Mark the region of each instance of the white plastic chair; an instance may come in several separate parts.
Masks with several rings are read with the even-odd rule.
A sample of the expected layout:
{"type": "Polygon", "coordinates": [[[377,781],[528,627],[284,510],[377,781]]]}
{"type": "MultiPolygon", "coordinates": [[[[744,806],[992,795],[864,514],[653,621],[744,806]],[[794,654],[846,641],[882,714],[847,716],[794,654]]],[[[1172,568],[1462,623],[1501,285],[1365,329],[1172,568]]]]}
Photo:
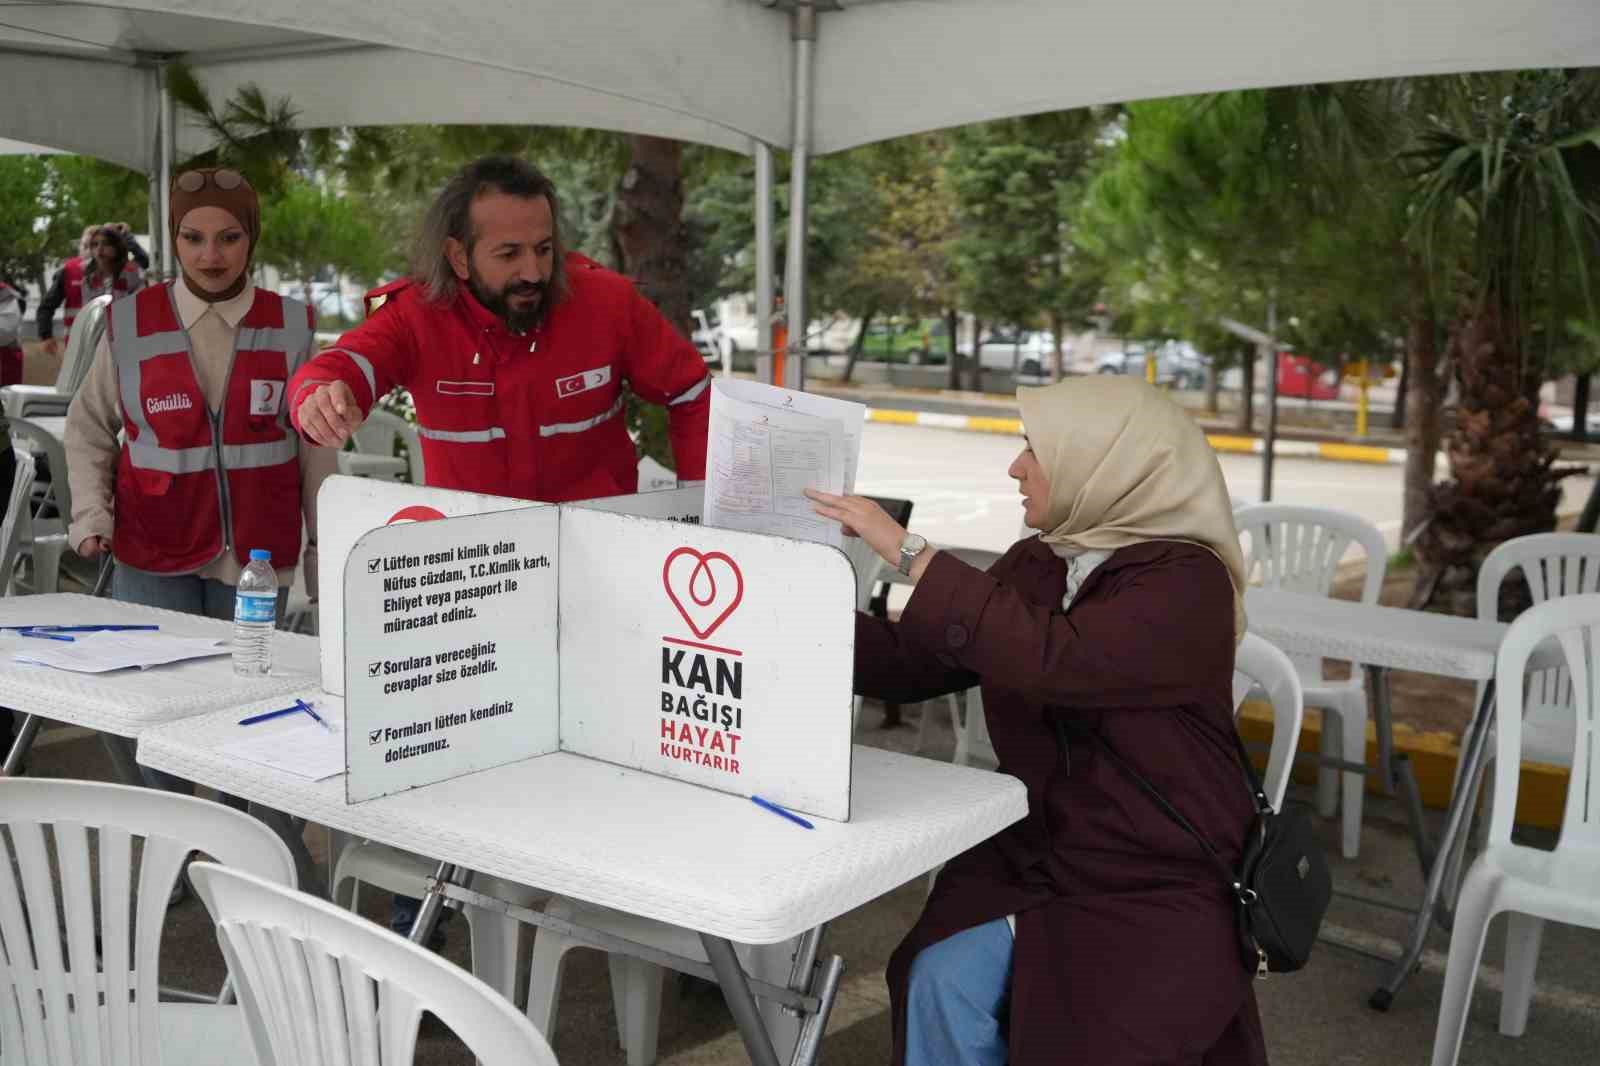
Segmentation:
{"type": "MultiPolygon", "coordinates": [[[[20,551],[31,560],[32,584],[28,590],[37,593],[58,591],[62,557],[68,549],[67,534],[72,504],[67,474],[68,466],[63,442],[43,427],[26,419],[16,418],[9,421],[13,440],[24,446],[16,448],[19,455],[24,451],[45,456],[50,474],[48,485],[32,502],[34,508],[25,519],[25,531],[20,551]]],[[[39,489],[36,472],[34,488],[39,489]]]]}
{"type": "Polygon", "coordinates": [[[32,455],[24,451],[18,451],[15,456],[15,474],[3,521],[0,525],[0,596],[10,595],[12,591],[14,572],[19,560],[24,539],[29,529],[28,512],[31,505],[31,493],[35,475],[35,461],[32,455]]]}
{"type": "Polygon", "coordinates": [[[352,435],[354,450],[339,451],[337,459],[339,473],[353,476],[405,481],[419,485],[424,484],[424,468],[419,436],[415,428],[397,415],[375,405],[366,420],[352,435]],[[397,438],[404,444],[407,458],[402,459],[394,455],[394,443],[397,438]]]}
{"type": "Polygon", "coordinates": [[[1595,648],[1600,639],[1600,594],[1581,594],[1551,599],[1528,610],[1513,623],[1500,646],[1496,667],[1497,727],[1493,812],[1487,848],[1474,860],[1462,885],[1456,908],[1432,1060],[1434,1066],[1452,1066],[1457,1060],[1481,952],[1490,920],[1504,910],[1508,914],[1505,971],[1499,1026],[1503,1034],[1516,1037],[1525,1031],[1544,920],[1600,929],[1600,808],[1595,776],[1600,766],[1600,667],[1595,648]],[[1575,754],[1570,775],[1562,831],[1553,852],[1516,844],[1511,839],[1523,751],[1524,688],[1527,660],[1535,648],[1550,637],[1560,642],[1572,684],[1575,754]]]}
{"type": "MultiPolygon", "coordinates": [[[[1360,603],[1377,604],[1386,571],[1387,549],[1380,530],[1364,519],[1342,511],[1268,503],[1239,508],[1232,517],[1242,538],[1248,538],[1245,554],[1247,575],[1265,587],[1327,597],[1346,549],[1358,544],[1365,553],[1366,571],[1360,603]]],[[[1300,675],[1305,706],[1323,709],[1321,752],[1326,756],[1360,763],[1365,761],[1368,712],[1362,664],[1352,663],[1352,677],[1341,681],[1326,679],[1320,657],[1290,656],[1300,675]],[[1336,730],[1329,713],[1339,722],[1336,730]]],[[[1318,774],[1318,812],[1331,817],[1338,803],[1341,777],[1343,798],[1342,853],[1347,859],[1358,856],[1366,775],[1352,771],[1337,774],[1323,767],[1318,774]]]]}
{"type": "Polygon", "coordinates": [[[9,830],[9,842],[0,835],[0,1062],[30,1066],[148,1066],[248,1062],[248,1039],[243,1016],[236,1006],[158,1002],[160,940],[171,892],[189,852],[200,851],[264,878],[292,887],[296,872],[287,846],[261,822],[221,804],[157,790],[70,779],[0,778],[0,824],[9,830]]]}
{"type": "MultiPolygon", "coordinates": [[[[355,912],[359,905],[359,889],[362,882],[395,893],[421,898],[438,866],[435,860],[371,841],[355,841],[340,834],[343,845],[330,853],[336,856],[329,894],[335,904],[355,912]]],[[[514,1003],[518,970],[521,924],[503,912],[469,905],[462,907],[469,931],[473,974],[514,1003]]],[[[546,895],[534,889],[475,873],[470,888],[530,908],[546,895]]]]}
{"type": "MultiPolygon", "coordinates": [[[[1534,605],[1562,596],[1600,592],[1600,535],[1581,533],[1547,533],[1521,537],[1502,543],[1489,553],[1480,568],[1477,589],[1477,611],[1479,619],[1498,620],[1498,597],[1505,578],[1513,570],[1520,571],[1534,605]]],[[[1527,678],[1523,724],[1523,751],[1527,758],[1556,765],[1570,765],[1573,732],[1571,680],[1566,669],[1536,671],[1527,678]]]]}
{"type": "Polygon", "coordinates": [[[1263,788],[1274,810],[1281,810],[1299,741],[1303,718],[1303,694],[1299,673],[1291,659],[1277,647],[1256,634],[1247,633],[1236,650],[1233,687],[1234,711],[1236,717],[1245,698],[1255,689],[1262,690],[1273,710],[1273,732],[1266,771],[1262,778],[1263,788]]]}
{"type": "MultiPolygon", "coordinates": [[[[628,1066],[649,1066],[656,1060],[663,968],[644,960],[608,953],[608,964],[616,1019],[628,1066]]],[[[558,896],[546,903],[545,914],[695,960],[707,961],[699,936],[691,930],[558,896]]],[[[529,980],[527,1016],[547,1039],[553,1035],[561,989],[564,956],[572,949],[588,945],[542,925],[536,932],[529,980]]],[[[796,941],[761,946],[735,945],[736,953],[748,975],[779,985],[788,983],[796,941]]],[[[779,1060],[787,1063],[799,1035],[799,1019],[770,1001],[756,1000],[779,1060]]]]}
{"type": "Polygon", "coordinates": [[[189,868],[193,885],[216,922],[219,942],[236,982],[256,1061],[266,1066],[343,1062],[355,1066],[408,1066],[413,1061],[418,1027],[424,1010],[436,1015],[486,1066],[558,1066],[546,1041],[513,1006],[487,985],[418,946],[313,896],[288,890],[237,870],[198,861],[189,868]]]}
{"type": "Polygon", "coordinates": [[[94,352],[106,329],[108,316],[106,312],[113,299],[112,294],[104,294],[95,298],[82,308],[75,320],[63,354],[63,361],[53,386],[13,385],[0,390],[0,403],[8,417],[57,417],[65,415],[72,399],[91,366],[94,352]]]}

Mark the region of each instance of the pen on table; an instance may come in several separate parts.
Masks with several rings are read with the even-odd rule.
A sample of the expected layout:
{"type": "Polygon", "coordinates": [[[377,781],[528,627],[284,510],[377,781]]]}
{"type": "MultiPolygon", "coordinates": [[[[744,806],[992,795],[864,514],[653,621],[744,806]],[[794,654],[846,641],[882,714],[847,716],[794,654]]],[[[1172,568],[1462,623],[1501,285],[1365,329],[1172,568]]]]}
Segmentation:
{"type": "Polygon", "coordinates": [[[332,732],[332,727],[314,711],[311,705],[298,698],[293,706],[265,712],[239,720],[239,725],[250,725],[284,716],[303,712],[309,715],[326,729],[332,732]]]}
{"type": "Polygon", "coordinates": [[[330,733],[334,732],[333,727],[314,710],[312,704],[307,702],[302,699],[296,698],[297,708],[309,715],[320,725],[330,733]]]}
{"type": "Polygon", "coordinates": [[[125,625],[117,624],[95,625],[68,625],[42,624],[40,625],[8,626],[0,628],[17,632],[19,636],[55,640],[65,642],[75,642],[75,637],[65,634],[74,633],[144,631],[159,630],[159,625],[125,625]]]}
{"type": "Polygon", "coordinates": [[[814,825],[809,821],[777,804],[756,795],[750,795],[751,801],[759,806],[791,821],[807,829],[814,829],[814,825]]]}

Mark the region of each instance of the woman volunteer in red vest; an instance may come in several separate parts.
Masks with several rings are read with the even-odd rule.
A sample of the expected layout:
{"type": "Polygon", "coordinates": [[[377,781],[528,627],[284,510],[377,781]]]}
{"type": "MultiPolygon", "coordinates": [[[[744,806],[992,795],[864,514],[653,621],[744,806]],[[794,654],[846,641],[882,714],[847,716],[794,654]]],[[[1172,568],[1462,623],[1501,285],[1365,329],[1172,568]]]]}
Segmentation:
{"type": "Polygon", "coordinates": [[[302,515],[311,534],[305,549],[307,588],[315,596],[315,493],[336,460],[332,450],[301,445],[282,404],[286,381],[312,353],[312,317],[305,304],[253,286],[248,271],[261,226],[257,198],[248,182],[233,170],[205,168],[179,174],[170,193],[171,233],[182,277],[115,301],[87,378],[69,408],[65,438],[73,505],[69,534],[80,555],[92,558],[109,549],[118,561],[112,589],[115,599],[231,619],[237,580],[251,548],[269,549],[279,576],[279,617],[302,547],[302,515]]]}

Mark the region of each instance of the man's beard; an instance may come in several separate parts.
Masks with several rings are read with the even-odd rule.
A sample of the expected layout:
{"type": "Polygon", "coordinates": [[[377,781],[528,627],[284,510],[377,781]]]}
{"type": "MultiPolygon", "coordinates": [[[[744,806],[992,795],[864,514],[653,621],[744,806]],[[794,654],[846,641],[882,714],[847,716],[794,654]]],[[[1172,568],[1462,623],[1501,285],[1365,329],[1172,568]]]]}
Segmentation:
{"type": "Polygon", "coordinates": [[[517,334],[523,334],[535,328],[542,322],[548,305],[549,291],[547,283],[530,283],[513,281],[497,292],[490,289],[483,281],[477,270],[469,265],[469,288],[480,304],[500,318],[510,331],[517,334]],[[510,303],[510,297],[537,293],[537,303],[525,310],[514,309],[510,303]]]}

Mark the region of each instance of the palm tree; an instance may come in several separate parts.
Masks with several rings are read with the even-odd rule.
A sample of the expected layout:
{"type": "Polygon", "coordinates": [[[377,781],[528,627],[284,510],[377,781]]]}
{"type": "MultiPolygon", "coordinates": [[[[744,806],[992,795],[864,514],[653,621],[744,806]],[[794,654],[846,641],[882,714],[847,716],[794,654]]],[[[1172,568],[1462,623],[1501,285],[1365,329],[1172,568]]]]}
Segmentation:
{"type": "Polygon", "coordinates": [[[1459,387],[1455,429],[1446,442],[1451,477],[1432,490],[1429,520],[1414,545],[1421,564],[1418,599],[1457,613],[1472,613],[1477,568],[1492,546],[1507,539],[1553,528],[1560,491],[1554,451],[1540,436],[1537,397],[1548,360],[1578,304],[1592,321],[1594,267],[1600,260],[1600,74],[1591,71],[1553,70],[1471,75],[1438,80],[1435,112],[1426,119],[1415,149],[1407,154],[1415,182],[1414,225],[1419,247],[1434,260],[1434,275],[1451,277],[1457,305],[1445,351],[1459,387]]]}

